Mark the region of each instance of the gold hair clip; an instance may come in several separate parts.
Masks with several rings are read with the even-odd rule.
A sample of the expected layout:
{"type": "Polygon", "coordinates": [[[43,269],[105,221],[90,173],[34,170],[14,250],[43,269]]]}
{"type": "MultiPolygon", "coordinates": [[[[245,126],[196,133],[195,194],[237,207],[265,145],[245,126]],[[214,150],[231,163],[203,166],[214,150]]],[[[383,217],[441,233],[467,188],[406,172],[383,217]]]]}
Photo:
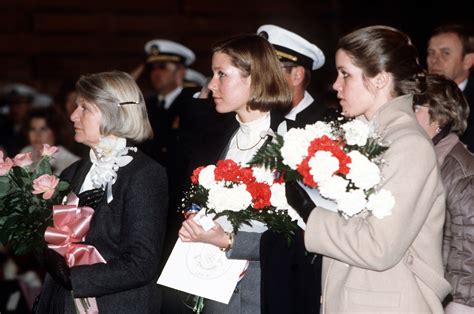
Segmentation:
{"type": "Polygon", "coordinates": [[[123,102],[117,103],[117,107],[121,107],[123,105],[135,104],[139,104],[139,102],[131,101],[125,101],[127,102],[123,102]]]}

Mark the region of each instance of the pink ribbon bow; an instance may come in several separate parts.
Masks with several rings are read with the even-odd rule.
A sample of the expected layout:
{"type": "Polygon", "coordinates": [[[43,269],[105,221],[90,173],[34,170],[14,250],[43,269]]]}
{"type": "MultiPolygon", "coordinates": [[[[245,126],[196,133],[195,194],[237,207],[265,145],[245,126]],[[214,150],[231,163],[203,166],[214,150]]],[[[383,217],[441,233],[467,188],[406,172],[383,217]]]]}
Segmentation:
{"type": "MultiPolygon", "coordinates": [[[[79,199],[74,193],[70,193],[67,198],[66,205],[53,205],[53,227],[47,227],[45,234],[45,238],[49,248],[55,251],[64,257],[69,267],[84,265],[89,265],[99,263],[107,263],[101,255],[94,246],[91,245],[76,243],[84,241],[90,226],[90,222],[95,210],[88,206],[78,207],[79,199]]],[[[80,298],[75,300],[76,305],[80,313],[98,313],[97,304],[95,298],[90,298],[84,299],[80,298]]]]}

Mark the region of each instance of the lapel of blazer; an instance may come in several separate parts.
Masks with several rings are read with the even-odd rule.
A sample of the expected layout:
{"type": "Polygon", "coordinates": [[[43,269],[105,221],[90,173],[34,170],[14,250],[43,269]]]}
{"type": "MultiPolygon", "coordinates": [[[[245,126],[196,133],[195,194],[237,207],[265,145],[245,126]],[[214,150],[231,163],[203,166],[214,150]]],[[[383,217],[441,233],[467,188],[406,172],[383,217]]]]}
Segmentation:
{"type": "MultiPolygon", "coordinates": [[[[278,112],[271,112],[270,115],[271,121],[270,128],[275,134],[277,131],[278,127],[285,119],[283,114],[278,112]]],[[[264,147],[270,143],[273,139],[273,136],[268,135],[262,147],[264,147]]]]}
{"type": "Polygon", "coordinates": [[[78,195],[86,176],[90,169],[92,165],[91,161],[88,159],[84,159],[86,160],[83,160],[74,174],[72,179],[71,182],[72,191],[77,195],[78,195]]]}
{"type": "Polygon", "coordinates": [[[217,156],[218,157],[215,161],[214,163],[215,163],[219,160],[224,159],[227,153],[229,148],[230,142],[232,138],[238,130],[239,126],[238,121],[234,120],[235,121],[226,133],[228,135],[224,136],[225,141],[221,142],[218,149],[219,153],[217,156]]]}

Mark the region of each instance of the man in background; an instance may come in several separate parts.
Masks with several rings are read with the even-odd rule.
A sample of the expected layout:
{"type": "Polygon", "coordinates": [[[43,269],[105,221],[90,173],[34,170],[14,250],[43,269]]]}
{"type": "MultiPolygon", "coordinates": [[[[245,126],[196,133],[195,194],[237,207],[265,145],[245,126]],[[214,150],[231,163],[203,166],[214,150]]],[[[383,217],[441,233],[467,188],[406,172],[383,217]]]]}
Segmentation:
{"type": "Polygon", "coordinates": [[[428,73],[442,75],[456,82],[466,98],[470,107],[470,112],[467,129],[461,139],[467,146],[470,151],[474,153],[474,110],[473,106],[474,100],[474,79],[470,74],[474,61],[474,38],[472,32],[462,25],[442,25],[433,31],[428,43],[427,56],[428,73]]]}

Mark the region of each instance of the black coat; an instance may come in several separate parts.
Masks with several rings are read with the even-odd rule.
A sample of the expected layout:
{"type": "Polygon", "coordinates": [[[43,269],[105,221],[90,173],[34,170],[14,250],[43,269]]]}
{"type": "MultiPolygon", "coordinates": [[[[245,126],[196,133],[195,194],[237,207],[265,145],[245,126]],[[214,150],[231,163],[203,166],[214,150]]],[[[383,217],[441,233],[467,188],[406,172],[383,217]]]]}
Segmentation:
{"type": "MultiPolygon", "coordinates": [[[[71,279],[74,297],[96,297],[100,313],[159,313],[161,302],[160,290],[156,282],[158,275],[158,264],[160,260],[165,229],[168,195],[166,174],[164,168],[142,153],[130,153],[134,158],[131,163],[119,169],[117,173],[117,180],[112,187],[113,200],[108,205],[105,197],[95,210],[86,239],[86,243],[94,245],[107,262],[91,265],[71,267],[71,279]]],[[[71,293],[55,283],[51,276],[46,276],[38,309],[38,313],[62,313],[60,302],[64,302],[64,313],[75,313],[71,293]]],[[[82,160],[73,164],[62,172],[62,178],[72,183],[73,191],[77,194],[92,164],[89,160],[82,160]]]]}

